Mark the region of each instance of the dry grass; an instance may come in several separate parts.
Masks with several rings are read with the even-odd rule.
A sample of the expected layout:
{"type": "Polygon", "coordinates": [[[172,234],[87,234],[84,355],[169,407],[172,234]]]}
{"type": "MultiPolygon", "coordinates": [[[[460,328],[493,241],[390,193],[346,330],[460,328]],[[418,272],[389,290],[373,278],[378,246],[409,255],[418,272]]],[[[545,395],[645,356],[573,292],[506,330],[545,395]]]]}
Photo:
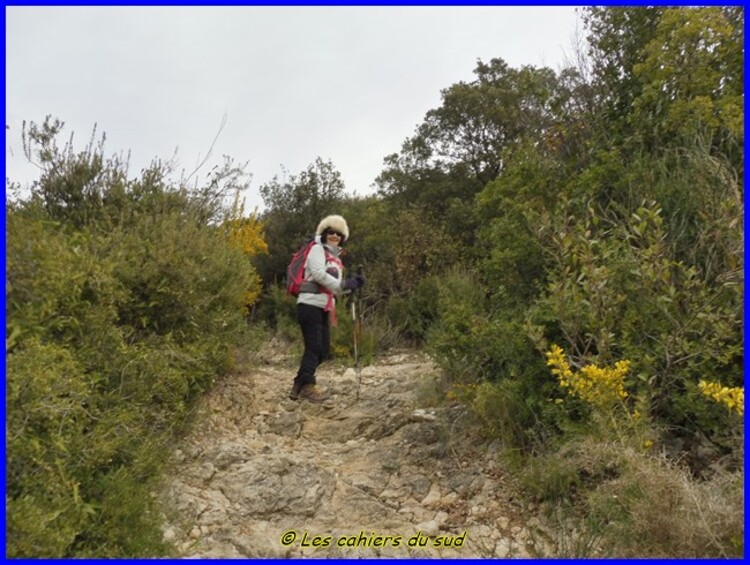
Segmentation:
{"type": "Polygon", "coordinates": [[[697,558],[742,557],[744,549],[744,472],[719,472],[707,480],[696,480],[684,469],[659,456],[622,448],[618,445],[584,441],[570,445],[548,460],[556,462],[552,474],[562,465],[567,469],[576,469],[579,479],[575,485],[575,492],[566,497],[559,496],[551,513],[550,527],[556,540],[557,557],[582,557],[609,556],[623,558],[697,558]]]}

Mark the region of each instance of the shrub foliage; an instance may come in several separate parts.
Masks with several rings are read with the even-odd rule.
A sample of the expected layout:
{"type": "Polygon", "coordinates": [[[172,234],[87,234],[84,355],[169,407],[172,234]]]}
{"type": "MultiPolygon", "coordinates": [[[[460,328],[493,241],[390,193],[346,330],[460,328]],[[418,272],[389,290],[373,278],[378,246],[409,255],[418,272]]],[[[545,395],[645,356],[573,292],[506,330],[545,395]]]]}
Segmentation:
{"type": "Polygon", "coordinates": [[[163,449],[183,424],[196,397],[232,367],[230,352],[246,326],[242,310],[248,294],[259,282],[246,251],[227,237],[222,208],[215,203],[220,193],[237,187],[221,184],[231,178],[221,175],[209,181],[215,188],[188,191],[167,181],[167,169],[156,163],[139,178],[127,181],[124,167],[116,160],[104,160],[101,144],[76,154],[70,146],[58,151],[54,142],[62,124],[51,120],[29,128],[28,146],[44,169],[29,198],[7,206],[6,333],[7,554],[16,557],[81,557],[152,556],[166,553],[151,492],[163,460],[163,449]]]}

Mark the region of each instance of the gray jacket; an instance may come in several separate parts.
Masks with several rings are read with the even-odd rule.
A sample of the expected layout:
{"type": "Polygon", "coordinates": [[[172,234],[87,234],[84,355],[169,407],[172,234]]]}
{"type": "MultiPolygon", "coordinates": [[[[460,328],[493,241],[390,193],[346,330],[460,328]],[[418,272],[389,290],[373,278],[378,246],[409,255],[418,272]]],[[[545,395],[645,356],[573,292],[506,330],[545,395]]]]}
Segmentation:
{"type": "MultiPolygon", "coordinates": [[[[321,242],[319,235],[315,237],[316,244],[311,249],[306,260],[304,276],[304,280],[320,284],[338,296],[342,293],[343,272],[336,263],[326,262],[326,257],[324,246],[321,242]]],[[[312,305],[324,309],[328,302],[328,296],[321,291],[313,292],[307,290],[311,287],[303,282],[300,292],[296,303],[312,305]]],[[[325,246],[331,255],[338,257],[341,248],[325,246]]]]}

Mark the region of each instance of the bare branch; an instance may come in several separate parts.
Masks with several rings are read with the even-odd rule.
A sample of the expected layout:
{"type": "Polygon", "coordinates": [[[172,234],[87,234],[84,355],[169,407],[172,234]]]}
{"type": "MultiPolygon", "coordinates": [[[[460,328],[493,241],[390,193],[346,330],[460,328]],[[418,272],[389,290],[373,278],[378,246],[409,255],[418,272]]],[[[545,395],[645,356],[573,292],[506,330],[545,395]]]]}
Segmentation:
{"type": "Polygon", "coordinates": [[[206,163],[211,156],[215,144],[223,130],[227,122],[228,113],[225,111],[218,131],[211,144],[207,153],[205,157],[196,167],[185,179],[184,183],[187,184],[191,177],[201,169],[206,163]]]}

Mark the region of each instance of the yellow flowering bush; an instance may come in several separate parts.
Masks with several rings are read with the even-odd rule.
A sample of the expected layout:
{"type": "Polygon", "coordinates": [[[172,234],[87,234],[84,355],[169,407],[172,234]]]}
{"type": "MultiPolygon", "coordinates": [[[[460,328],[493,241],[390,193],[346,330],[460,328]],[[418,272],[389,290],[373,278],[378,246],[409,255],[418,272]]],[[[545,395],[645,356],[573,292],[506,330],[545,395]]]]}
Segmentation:
{"type": "Polygon", "coordinates": [[[724,404],[730,411],[734,411],[741,416],[744,414],[744,387],[726,387],[718,383],[701,380],[698,386],[701,393],[721,404],[724,404]]]}
{"type": "Polygon", "coordinates": [[[563,351],[559,346],[553,344],[546,354],[547,364],[551,369],[552,374],[556,376],[561,387],[567,390],[569,395],[576,396],[593,405],[600,407],[612,406],[619,401],[627,398],[628,394],[624,388],[624,379],[630,367],[630,362],[626,360],[618,361],[613,368],[606,368],[591,364],[574,373],[565,359],[563,351]]]}
{"type": "Polygon", "coordinates": [[[239,217],[231,219],[228,223],[228,237],[231,243],[241,249],[247,255],[251,257],[261,253],[268,253],[268,247],[263,235],[263,223],[258,219],[255,213],[246,218],[239,217]]]}
{"type": "MultiPolygon", "coordinates": [[[[244,218],[244,202],[240,203],[238,191],[235,199],[230,216],[225,222],[224,227],[226,235],[230,245],[240,249],[246,255],[251,258],[259,254],[268,253],[268,246],[263,233],[264,227],[263,223],[258,217],[257,210],[248,216],[244,218]]],[[[247,288],[243,294],[242,299],[243,308],[247,310],[258,300],[262,291],[262,281],[260,275],[253,268],[253,273],[248,282],[247,288]]]]}

